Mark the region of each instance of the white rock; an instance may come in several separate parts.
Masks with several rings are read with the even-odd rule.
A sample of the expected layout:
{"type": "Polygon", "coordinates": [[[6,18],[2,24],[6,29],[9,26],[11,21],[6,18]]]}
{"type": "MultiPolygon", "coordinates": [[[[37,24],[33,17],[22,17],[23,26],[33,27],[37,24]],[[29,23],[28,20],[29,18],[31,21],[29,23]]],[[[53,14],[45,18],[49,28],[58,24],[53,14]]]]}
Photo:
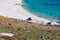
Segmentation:
{"type": "Polygon", "coordinates": [[[15,35],[11,33],[0,33],[0,36],[7,36],[11,37],[15,35]]]}

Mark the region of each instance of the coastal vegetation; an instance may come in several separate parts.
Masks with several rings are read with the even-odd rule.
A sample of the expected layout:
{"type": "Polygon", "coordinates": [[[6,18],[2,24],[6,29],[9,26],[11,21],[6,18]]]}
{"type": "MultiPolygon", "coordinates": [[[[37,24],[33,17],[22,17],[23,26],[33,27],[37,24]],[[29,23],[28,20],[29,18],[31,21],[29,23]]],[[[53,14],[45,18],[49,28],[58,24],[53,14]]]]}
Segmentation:
{"type": "Polygon", "coordinates": [[[13,33],[15,35],[13,37],[1,36],[0,35],[0,40],[60,40],[60,26],[50,26],[38,24],[35,24],[23,21],[24,20],[15,19],[6,17],[0,16],[0,33],[4,32],[7,33],[13,33]]]}

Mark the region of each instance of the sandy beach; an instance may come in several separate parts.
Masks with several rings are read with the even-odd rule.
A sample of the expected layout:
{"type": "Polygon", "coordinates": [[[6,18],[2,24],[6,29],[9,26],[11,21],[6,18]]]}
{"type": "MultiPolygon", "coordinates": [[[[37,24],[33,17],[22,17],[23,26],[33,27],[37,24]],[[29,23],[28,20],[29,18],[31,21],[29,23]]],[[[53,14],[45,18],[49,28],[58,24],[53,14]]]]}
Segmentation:
{"type": "Polygon", "coordinates": [[[46,23],[51,22],[52,22],[52,25],[57,25],[59,24],[53,21],[49,20],[39,17],[37,17],[37,16],[32,14],[32,13],[29,12],[21,6],[24,4],[22,4],[22,0],[0,0],[0,15],[5,16],[12,18],[18,19],[25,20],[29,17],[33,18],[32,19],[33,24],[34,23],[39,23],[40,25],[43,21],[44,23],[43,22],[44,26],[46,23]]]}

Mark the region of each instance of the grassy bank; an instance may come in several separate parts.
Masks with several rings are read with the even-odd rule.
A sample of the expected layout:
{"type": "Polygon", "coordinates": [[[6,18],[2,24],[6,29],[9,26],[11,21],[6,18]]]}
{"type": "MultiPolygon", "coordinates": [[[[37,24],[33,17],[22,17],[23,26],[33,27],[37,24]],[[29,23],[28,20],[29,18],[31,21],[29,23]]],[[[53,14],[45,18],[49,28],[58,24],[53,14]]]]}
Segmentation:
{"type": "Polygon", "coordinates": [[[60,27],[50,26],[46,26],[38,24],[35,24],[29,23],[15,19],[6,17],[0,16],[0,32],[4,32],[13,33],[15,35],[12,37],[0,37],[0,40],[60,40],[60,27]]]}

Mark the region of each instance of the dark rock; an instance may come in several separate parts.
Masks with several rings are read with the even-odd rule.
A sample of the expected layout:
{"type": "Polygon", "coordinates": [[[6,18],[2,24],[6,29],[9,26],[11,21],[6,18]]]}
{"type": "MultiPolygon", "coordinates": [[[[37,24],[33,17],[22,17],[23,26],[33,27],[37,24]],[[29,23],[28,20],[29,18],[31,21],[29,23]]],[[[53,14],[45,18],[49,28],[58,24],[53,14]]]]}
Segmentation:
{"type": "Polygon", "coordinates": [[[24,28],[29,28],[27,26],[24,28]]]}
{"type": "Polygon", "coordinates": [[[55,33],[52,34],[55,35],[55,33]]]}
{"type": "Polygon", "coordinates": [[[60,34],[57,35],[60,36],[60,34]]]}
{"type": "Polygon", "coordinates": [[[23,40],[27,40],[27,38],[23,38],[23,40]]]}
{"type": "Polygon", "coordinates": [[[59,16],[58,14],[57,19],[60,20],[60,15],[59,16]]]}
{"type": "Polygon", "coordinates": [[[0,20],[0,25],[2,23],[0,20]]]}
{"type": "Polygon", "coordinates": [[[40,36],[41,40],[46,40],[44,36],[40,36]]]}
{"type": "Polygon", "coordinates": [[[51,40],[53,40],[52,37],[51,40]]]}
{"type": "Polygon", "coordinates": [[[24,7],[24,5],[21,6],[24,7]]]}
{"type": "Polygon", "coordinates": [[[6,27],[10,28],[12,27],[8,26],[6,27]]]}
{"type": "Polygon", "coordinates": [[[52,38],[48,36],[47,39],[48,39],[52,38]]]}
{"type": "Polygon", "coordinates": [[[59,21],[56,23],[60,23],[59,21]]]}
{"type": "Polygon", "coordinates": [[[7,22],[7,27],[10,28],[12,27],[12,24],[8,23],[7,22]]]}
{"type": "Polygon", "coordinates": [[[21,30],[21,28],[16,29],[19,30],[21,30]]]}
{"type": "Polygon", "coordinates": [[[7,25],[8,28],[12,28],[12,26],[7,25]]]}
{"type": "Polygon", "coordinates": [[[51,22],[48,22],[47,25],[51,25],[51,22]]]}
{"type": "Polygon", "coordinates": [[[12,24],[8,23],[7,24],[7,25],[12,26],[12,24]]]}
{"type": "Polygon", "coordinates": [[[56,18],[59,20],[60,20],[60,18],[56,18]]]}
{"type": "Polygon", "coordinates": [[[49,30],[47,31],[51,33],[53,31],[49,30]]]}
{"type": "Polygon", "coordinates": [[[27,19],[28,21],[32,20],[30,17],[27,19]]]}
{"type": "Polygon", "coordinates": [[[53,25],[56,27],[60,27],[60,25],[53,25]]]}
{"type": "Polygon", "coordinates": [[[40,36],[40,38],[43,38],[43,36],[40,36]]]}
{"type": "Polygon", "coordinates": [[[16,3],[15,5],[22,5],[20,3],[16,3]]]}

